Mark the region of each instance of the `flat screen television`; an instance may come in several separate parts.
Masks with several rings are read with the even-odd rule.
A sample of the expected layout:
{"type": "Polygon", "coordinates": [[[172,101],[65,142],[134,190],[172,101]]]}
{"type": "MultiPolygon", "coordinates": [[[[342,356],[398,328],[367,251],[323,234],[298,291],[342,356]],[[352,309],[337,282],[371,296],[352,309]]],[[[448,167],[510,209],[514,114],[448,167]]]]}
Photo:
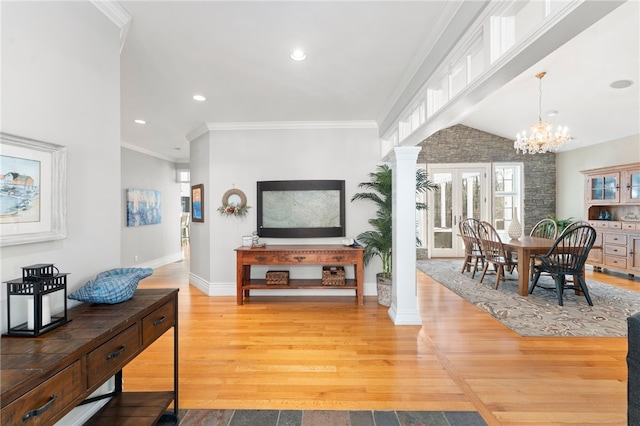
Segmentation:
{"type": "Polygon", "coordinates": [[[346,235],[345,218],[345,180],[297,180],[295,181],[263,181],[257,182],[257,228],[259,237],[288,238],[303,238],[342,237],[346,235]]]}

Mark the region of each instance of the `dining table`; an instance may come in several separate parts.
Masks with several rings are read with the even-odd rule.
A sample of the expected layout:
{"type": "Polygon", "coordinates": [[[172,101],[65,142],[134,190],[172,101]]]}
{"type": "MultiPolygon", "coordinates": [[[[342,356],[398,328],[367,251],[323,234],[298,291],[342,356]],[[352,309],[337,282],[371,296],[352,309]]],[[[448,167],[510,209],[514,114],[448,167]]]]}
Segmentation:
{"type": "Polygon", "coordinates": [[[527,297],[529,284],[530,270],[531,255],[540,254],[546,254],[554,243],[555,240],[551,239],[527,236],[523,236],[518,239],[507,239],[503,240],[503,245],[507,251],[512,252],[517,254],[518,286],[518,293],[523,296],[527,297]]]}

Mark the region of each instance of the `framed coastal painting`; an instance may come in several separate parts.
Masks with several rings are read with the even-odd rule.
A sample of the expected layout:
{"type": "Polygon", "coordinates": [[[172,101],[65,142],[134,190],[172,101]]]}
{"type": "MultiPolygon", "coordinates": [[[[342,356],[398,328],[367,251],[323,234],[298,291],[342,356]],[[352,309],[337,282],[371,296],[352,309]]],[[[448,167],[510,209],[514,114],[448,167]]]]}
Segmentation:
{"type": "Polygon", "coordinates": [[[191,211],[192,222],[204,222],[204,188],[203,184],[199,184],[191,187],[191,195],[192,213],[191,211]]]}
{"type": "Polygon", "coordinates": [[[134,227],[157,224],[161,224],[161,192],[156,190],[149,190],[128,188],[126,191],[127,227],[134,227]]]}
{"type": "Polygon", "coordinates": [[[61,239],[66,238],[66,147],[54,144],[4,133],[0,133],[0,246],[6,246],[61,239]]]}

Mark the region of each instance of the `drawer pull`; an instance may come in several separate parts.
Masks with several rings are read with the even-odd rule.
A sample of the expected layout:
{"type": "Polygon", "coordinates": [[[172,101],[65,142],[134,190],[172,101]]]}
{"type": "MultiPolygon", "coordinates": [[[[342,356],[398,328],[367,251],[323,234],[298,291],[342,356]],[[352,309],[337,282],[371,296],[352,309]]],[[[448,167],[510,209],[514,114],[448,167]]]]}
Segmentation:
{"type": "Polygon", "coordinates": [[[258,256],[257,255],[256,260],[262,262],[266,260],[268,258],[265,256],[258,256]]]}
{"type": "Polygon", "coordinates": [[[50,398],[48,402],[46,403],[41,407],[35,410],[30,411],[24,414],[22,421],[25,422],[31,418],[37,416],[41,415],[41,414],[52,406],[57,397],[57,394],[53,394],[50,398]]]}
{"type": "Polygon", "coordinates": [[[294,259],[299,262],[300,262],[306,258],[305,256],[295,256],[294,259]]]}
{"type": "Polygon", "coordinates": [[[167,318],[166,315],[164,315],[159,319],[154,321],[153,324],[155,326],[162,324],[167,318]]]}
{"type": "Polygon", "coordinates": [[[337,255],[333,257],[336,261],[340,261],[344,259],[344,256],[337,255]]]}
{"type": "Polygon", "coordinates": [[[123,344],[118,351],[108,354],[106,358],[108,360],[118,357],[120,355],[125,351],[126,345],[123,344]]]}

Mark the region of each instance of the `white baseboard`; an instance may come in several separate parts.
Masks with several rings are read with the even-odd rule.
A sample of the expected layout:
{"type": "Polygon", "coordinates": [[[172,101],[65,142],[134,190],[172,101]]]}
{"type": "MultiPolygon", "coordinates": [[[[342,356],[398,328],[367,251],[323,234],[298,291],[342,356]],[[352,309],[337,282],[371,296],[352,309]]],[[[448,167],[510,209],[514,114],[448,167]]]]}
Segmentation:
{"type": "MultiPolygon", "coordinates": [[[[192,273],[189,273],[189,283],[207,295],[213,297],[236,296],[236,282],[216,283],[211,283],[192,273]]],[[[297,296],[336,296],[355,295],[355,290],[347,290],[335,288],[326,288],[328,289],[316,290],[251,290],[251,294],[258,295],[274,295],[297,296]]],[[[364,296],[377,296],[377,288],[376,283],[364,283],[363,288],[364,296]]]]}
{"type": "Polygon", "coordinates": [[[154,269],[168,264],[184,260],[184,256],[182,251],[175,253],[145,262],[133,265],[130,267],[150,268],[154,269]]]}

